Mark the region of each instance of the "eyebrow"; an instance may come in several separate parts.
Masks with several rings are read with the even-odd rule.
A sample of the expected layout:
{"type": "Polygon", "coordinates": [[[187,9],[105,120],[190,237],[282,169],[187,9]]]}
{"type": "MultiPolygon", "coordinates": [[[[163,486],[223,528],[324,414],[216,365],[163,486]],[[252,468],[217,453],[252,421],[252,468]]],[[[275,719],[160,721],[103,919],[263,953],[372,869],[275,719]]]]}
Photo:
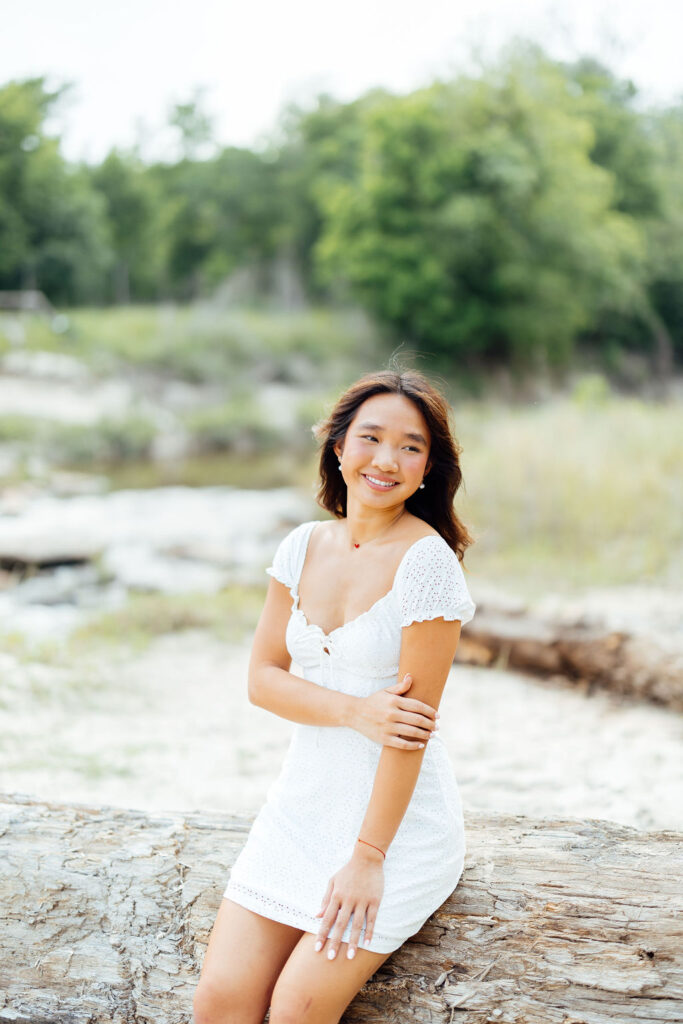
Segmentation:
{"type": "MultiPolygon", "coordinates": [[[[406,432],[403,436],[406,438],[413,440],[426,446],[428,441],[419,433],[406,432]]],[[[359,423],[359,429],[370,429],[378,431],[384,430],[384,428],[380,425],[368,422],[359,423]]]]}

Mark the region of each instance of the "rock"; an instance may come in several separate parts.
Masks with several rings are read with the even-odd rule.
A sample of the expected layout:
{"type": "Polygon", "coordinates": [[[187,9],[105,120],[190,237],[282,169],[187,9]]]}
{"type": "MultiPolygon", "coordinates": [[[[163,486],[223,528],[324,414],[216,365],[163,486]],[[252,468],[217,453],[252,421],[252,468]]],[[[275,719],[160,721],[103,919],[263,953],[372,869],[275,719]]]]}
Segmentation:
{"type": "Polygon", "coordinates": [[[104,570],[115,577],[123,586],[132,590],[160,592],[171,594],[193,592],[214,593],[222,589],[229,582],[230,576],[224,569],[191,559],[169,557],[151,550],[146,546],[126,543],[108,548],[102,558],[101,563],[104,570]]]}
{"type": "MultiPolygon", "coordinates": [[[[109,600],[107,593],[112,584],[125,589],[170,593],[215,592],[232,581],[251,582],[257,579],[268,582],[263,572],[282,534],[301,521],[312,517],[311,502],[294,489],[242,490],[231,487],[169,487],[149,490],[88,493],[62,499],[21,488],[4,508],[6,515],[0,515],[0,568],[9,571],[84,565],[98,558],[101,572],[113,580],[101,584],[103,607],[109,600]]],[[[92,608],[99,585],[91,577],[63,574],[52,581],[42,572],[29,583],[5,591],[0,633],[33,626],[43,630],[50,613],[62,602],[92,608]],[[46,607],[33,617],[25,609],[32,602],[46,607]],[[24,608],[18,619],[12,609],[24,608]]],[[[72,613],[58,616],[55,621],[73,628],[77,620],[72,613]]]]}
{"type": "Polygon", "coordinates": [[[13,590],[11,596],[14,602],[21,605],[32,604],[50,605],[65,604],[78,604],[78,592],[82,587],[94,588],[100,581],[100,574],[94,566],[86,564],[73,566],[62,565],[53,572],[41,572],[20,582],[13,590]]]}

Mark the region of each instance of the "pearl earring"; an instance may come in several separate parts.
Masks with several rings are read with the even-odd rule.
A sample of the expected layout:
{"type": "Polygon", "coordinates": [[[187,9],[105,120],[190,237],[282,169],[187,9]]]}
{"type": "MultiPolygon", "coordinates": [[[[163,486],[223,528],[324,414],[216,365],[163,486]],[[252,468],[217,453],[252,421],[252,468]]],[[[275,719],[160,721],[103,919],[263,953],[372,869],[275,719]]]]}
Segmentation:
{"type": "Polygon", "coordinates": [[[419,489],[424,489],[425,485],[423,481],[419,486],[419,489]]]}
{"type": "Polygon", "coordinates": [[[341,473],[342,469],[341,460],[340,462],[339,460],[338,467],[338,468],[341,473]]]}

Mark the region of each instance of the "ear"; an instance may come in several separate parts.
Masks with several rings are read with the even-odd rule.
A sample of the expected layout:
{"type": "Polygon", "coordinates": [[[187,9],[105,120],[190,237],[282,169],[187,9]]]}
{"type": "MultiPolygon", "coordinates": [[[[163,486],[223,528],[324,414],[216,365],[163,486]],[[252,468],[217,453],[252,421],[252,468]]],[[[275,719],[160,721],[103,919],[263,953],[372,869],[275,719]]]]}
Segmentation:
{"type": "Polygon", "coordinates": [[[334,452],[336,456],[340,459],[343,453],[343,449],[339,443],[336,443],[333,447],[334,452]]]}

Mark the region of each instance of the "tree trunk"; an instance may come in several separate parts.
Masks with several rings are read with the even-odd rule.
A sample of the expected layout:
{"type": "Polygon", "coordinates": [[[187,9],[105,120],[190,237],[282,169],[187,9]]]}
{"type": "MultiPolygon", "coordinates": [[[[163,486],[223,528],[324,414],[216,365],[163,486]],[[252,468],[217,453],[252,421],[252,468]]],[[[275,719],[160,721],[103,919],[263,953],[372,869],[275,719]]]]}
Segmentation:
{"type": "Polygon", "coordinates": [[[654,352],[653,367],[655,379],[657,383],[660,397],[664,398],[668,397],[674,366],[674,351],[671,336],[665,323],[648,298],[643,302],[643,318],[652,335],[654,343],[654,352]]]}
{"type": "MultiPolygon", "coordinates": [[[[645,832],[602,820],[533,820],[518,816],[467,813],[467,866],[458,888],[415,937],[394,953],[355,999],[343,1018],[348,1024],[402,1022],[522,1022],[532,1024],[620,1024],[683,1019],[683,905],[681,881],[682,837],[674,832],[645,832]]],[[[45,803],[22,795],[0,795],[0,893],[3,909],[0,943],[0,1020],[53,1024],[182,1024],[192,1022],[192,998],[209,935],[229,872],[253,819],[218,812],[152,813],[117,808],[45,803]]]]}
{"type": "Polygon", "coordinates": [[[130,302],[130,287],[128,262],[125,260],[119,260],[114,267],[114,294],[115,302],[119,305],[128,305],[130,302]]]}
{"type": "Polygon", "coordinates": [[[557,676],[575,681],[586,689],[600,687],[615,693],[646,700],[683,711],[683,645],[676,636],[637,635],[589,624],[568,625],[528,613],[512,614],[486,608],[482,601],[475,617],[463,630],[456,656],[457,662],[512,669],[545,677],[557,676]]]}

